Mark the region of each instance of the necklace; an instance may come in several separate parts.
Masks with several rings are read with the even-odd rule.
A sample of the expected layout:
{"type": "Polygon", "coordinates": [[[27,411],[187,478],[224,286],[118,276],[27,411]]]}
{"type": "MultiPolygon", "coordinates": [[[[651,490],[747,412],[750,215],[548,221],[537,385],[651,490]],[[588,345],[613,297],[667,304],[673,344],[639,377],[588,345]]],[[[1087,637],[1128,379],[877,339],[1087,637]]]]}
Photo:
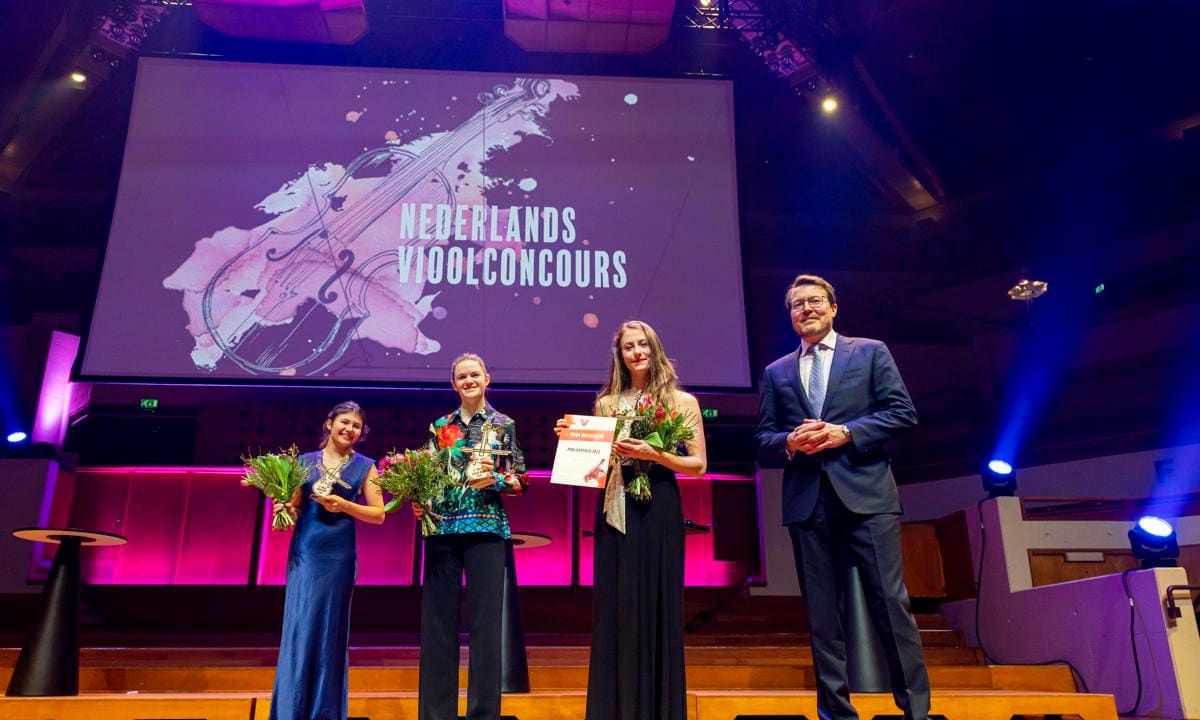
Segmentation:
{"type": "Polygon", "coordinates": [[[624,414],[628,411],[636,411],[645,393],[645,389],[637,390],[635,394],[632,388],[630,390],[621,392],[618,399],[618,409],[620,413],[624,414]],[[631,397],[633,402],[628,402],[631,397]]]}

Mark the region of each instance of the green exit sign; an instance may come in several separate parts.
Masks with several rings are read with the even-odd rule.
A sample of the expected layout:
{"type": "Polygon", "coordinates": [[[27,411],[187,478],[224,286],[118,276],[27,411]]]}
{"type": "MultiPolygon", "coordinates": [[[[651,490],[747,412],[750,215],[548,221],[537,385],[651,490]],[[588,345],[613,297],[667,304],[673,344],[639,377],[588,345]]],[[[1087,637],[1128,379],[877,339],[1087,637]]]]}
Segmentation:
{"type": "Polygon", "coordinates": [[[159,406],[159,400],[156,398],[141,398],[139,401],[139,408],[145,410],[156,410],[159,406]]]}
{"type": "Polygon", "coordinates": [[[719,413],[717,408],[701,408],[701,417],[708,419],[717,418],[719,413]]]}
{"type": "Polygon", "coordinates": [[[1105,291],[1105,287],[1104,283],[1101,283],[1095,287],[1095,294],[1099,295],[1105,291]]]}

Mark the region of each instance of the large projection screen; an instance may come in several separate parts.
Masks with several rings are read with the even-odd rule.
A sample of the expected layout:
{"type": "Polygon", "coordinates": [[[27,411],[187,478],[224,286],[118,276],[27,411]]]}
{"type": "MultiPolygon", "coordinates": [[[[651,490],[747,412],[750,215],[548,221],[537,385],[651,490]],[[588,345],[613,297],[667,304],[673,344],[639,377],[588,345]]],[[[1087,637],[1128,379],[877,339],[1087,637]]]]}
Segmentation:
{"type": "Polygon", "coordinates": [[[558,76],[273,65],[144,57],[139,68],[115,211],[81,370],[83,378],[199,382],[242,380],[277,383],[363,383],[446,382],[450,360],[466,351],[484,355],[495,383],[597,386],[605,377],[612,333],[624,319],[642,319],[656,328],[687,387],[749,387],[750,380],[737,215],[732,87],[727,81],[558,76]]]}

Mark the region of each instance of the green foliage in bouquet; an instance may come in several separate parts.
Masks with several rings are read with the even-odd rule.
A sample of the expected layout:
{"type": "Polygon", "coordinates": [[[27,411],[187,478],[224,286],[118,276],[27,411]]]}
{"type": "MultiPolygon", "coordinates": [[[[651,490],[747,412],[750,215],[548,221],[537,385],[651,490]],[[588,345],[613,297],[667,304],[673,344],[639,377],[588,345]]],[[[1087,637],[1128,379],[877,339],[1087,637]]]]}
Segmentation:
{"type": "Polygon", "coordinates": [[[384,508],[389,514],[408,502],[415,502],[425,507],[421,520],[422,535],[428,537],[437,531],[437,522],[441,517],[433,512],[433,505],[442,499],[446,490],[457,485],[448,470],[448,460],[453,448],[447,447],[437,451],[428,447],[415,450],[395,451],[383,457],[378,464],[378,477],[374,482],[393,496],[384,508]]]}
{"type": "MultiPolygon", "coordinates": [[[[631,423],[629,437],[642,440],[659,451],[679,455],[686,454],[685,443],[695,438],[694,419],[691,413],[668,408],[662,404],[654,402],[649,396],[643,396],[635,411],[636,415],[628,421],[631,423]]],[[[647,503],[652,497],[646,462],[634,460],[635,478],[626,486],[626,493],[635,500],[647,503]]]]}
{"type": "Polygon", "coordinates": [[[257,488],[265,496],[274,502],[273,530],[285,530],[295,525],[295,520],[283,505],[289,502],[294,492],[308,480],[313,466],[310,462],[300,457],[297,447],[293,445],[286,451],[243,457],[242,460],[245,465],[245,474],[240,483],[244,486],[257,488]]]}

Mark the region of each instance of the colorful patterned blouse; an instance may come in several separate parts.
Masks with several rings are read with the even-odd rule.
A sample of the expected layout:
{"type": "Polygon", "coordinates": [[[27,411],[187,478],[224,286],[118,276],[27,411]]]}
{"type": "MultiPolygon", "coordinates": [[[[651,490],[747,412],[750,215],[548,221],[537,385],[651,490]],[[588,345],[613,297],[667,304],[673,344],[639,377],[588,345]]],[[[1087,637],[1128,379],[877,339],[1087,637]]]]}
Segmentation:
{"type": "MultiPolygon", "coordinates": [[[[528,485],[524,456],[517,442],[515,424],[511,418],[499,413],[489,403],[466,422],[462,417],[460,408],[429,426],[429,446],[437,448],[437,428],[452,424],[457,425],[466,441],[465,448],[479,448],[483,442],[483,434],[486,424],[492,449],[508,452],[496,457],[495,471],[496,484],[480,491],[463,485],[460,489],[449,491],[443,499],[434,505],[434,511],[443,517],[437,524],[436,535],[475,533],[494,533],[508,540],[511,536],[508,520],[501,502],[501,494],[517,495],[523,493],[528,485]]],[[[464,477],[472,454],[466,451],[452,459],[453,468],[464,477]]]]}

